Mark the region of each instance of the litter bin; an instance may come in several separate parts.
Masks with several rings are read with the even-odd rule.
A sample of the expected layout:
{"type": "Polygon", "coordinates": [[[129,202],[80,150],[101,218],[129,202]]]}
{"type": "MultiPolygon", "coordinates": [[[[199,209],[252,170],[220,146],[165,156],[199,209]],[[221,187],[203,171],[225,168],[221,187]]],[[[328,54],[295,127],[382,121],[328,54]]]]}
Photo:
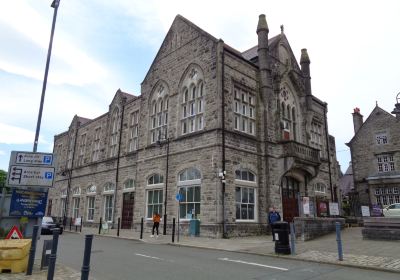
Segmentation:
{"type": "Polygon", "coordinates": [[[275,253],[282,254],[290,254],[291,252],[290,246],[289,243],[289,236],[290,230],[289,225],[288,223],[283,221],[284,222],[276,222],[272,225],[274,229],[275,237],[275,253]]]}
{"type": "Polygon", "coordinates": [[[199,236],[200,228],[200,221],[196,219],[191,219],[190,221],[189,230],[189,234],[192,236],[199,236]]]}

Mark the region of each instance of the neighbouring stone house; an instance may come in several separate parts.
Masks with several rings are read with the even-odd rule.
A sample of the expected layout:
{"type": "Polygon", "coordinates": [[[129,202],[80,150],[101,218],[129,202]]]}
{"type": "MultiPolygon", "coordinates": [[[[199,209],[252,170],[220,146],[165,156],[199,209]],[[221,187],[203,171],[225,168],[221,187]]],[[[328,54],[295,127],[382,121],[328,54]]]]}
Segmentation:
{"type": "MultiPolygon", "coordinates": [[[[354,130],[355,134],[347,145],[350,147],[352,164],[352,173],[354,180],[354,190],[352,198],[354,203],[359,206],[363,205],[370,206],[377,203],[381,207],[400,202],[400,127],[399,123],[400,117],[400,108],[394,110],[391,114],[376,105],[376,106],[365,121],[365,123],[358,107],[354,109],[353,118],[354,130]],[[396,113],[396,116],[391,115],[396,113]]],[[[396,108],[400,106],[397,102],[396,108]]],[[[362,214],[358,211],[358,215],[362,214]]]]}
{"type": "Polygon", "coordinates": [[[299,66],[283,31],[270,39],[265,15],[260,15],[257,29],[258,45],[244,52],[238,51],[204,31],[179,14],[175,19],[142,83],[140,95],[134,96],[118,90],[106,113],[92,120],[75,116],[68,130],[54,137],[54,150],[58,163],[55,187],[49,192],[48,214],[67,217],[82,217],[85,225],[98,225],[100,217],[105,221],[114,222],[120,216],[123,228],[138,227],[142,216],[149,227],[153,212],[161,213],[169,229],[179,210],[181,224],[187,230],[190,218],[200,219],[200,234],[212,236],[255,234],[265,232],[266,212],[269,206],[277,207],[286,221],[302,215],[301,197],[310,197],[315,215],[325,215],[326,203],[336,199],[339,172],[336,159],[334,138],[328,134],[327,119],[327,104],[313,95],[311,91],[310,60],[306,49],[302,50],[299,66]],[[176,199],[178,193],[183,197],[179,204],[176,199]]]}

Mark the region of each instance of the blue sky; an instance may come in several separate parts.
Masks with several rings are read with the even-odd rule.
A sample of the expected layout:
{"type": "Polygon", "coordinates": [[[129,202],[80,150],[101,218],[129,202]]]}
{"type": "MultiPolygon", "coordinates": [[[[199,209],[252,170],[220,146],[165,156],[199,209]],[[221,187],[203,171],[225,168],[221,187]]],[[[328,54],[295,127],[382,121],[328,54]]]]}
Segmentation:
{"type": "MultiPolygon", "coordinates": [[[[399,17],[400,1],[320,1],[316,0],[294,1],[249,0],[245,1],[214,1],[204,0],[195,4],[188,1],[171,0],[167,1],[105,0],[61,0],[56,26],[39,142],[38,152],[52,152],[53,136],[66,130],[75,114],[92,119],[106,112],[115,92],[119,89],[136,95],[140,94],[140,85],[175,16],[180,14],[217,38],[221,38],[228,44],[242,52],[257,44],[256,29],[259,14],[266,14],[271,37],[280,32],[279,26],[283,24],[293,51],[298,59],[302,48],[307,48],[310,56],[313,94],[328,103],[328,120],[330,133],[336,137],[337,155],[343,171],[347,168],[350,157],[348,148],[345,144],[353,135],[352,113],[355,106],[360,108],[365,120],[377,102],[380,107],[390,112],[394,107],[396,94],[400,91],[399,75],[400,55],[399,17]]],[[[8,170],[10,151],[32,151],[53,13],[50,0],[0,0],[0,95],[1,99],[0,122],[0,169],[8,170]]]]}

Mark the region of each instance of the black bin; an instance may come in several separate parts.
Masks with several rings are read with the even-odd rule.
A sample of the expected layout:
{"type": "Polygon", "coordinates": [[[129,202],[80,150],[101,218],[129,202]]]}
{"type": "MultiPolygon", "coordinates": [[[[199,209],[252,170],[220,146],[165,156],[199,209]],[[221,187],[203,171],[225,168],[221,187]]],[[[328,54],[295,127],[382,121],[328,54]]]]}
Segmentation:
{"type": "Polygon", "coordinates": [[[291,251],[289,243],[289,238],[290,228],[288,223],[283,221],[281,222],[276,222],[272,225],[274,229],[275,237],[275,253],[280,254],[289,254],[292,252],[291,251]]]}

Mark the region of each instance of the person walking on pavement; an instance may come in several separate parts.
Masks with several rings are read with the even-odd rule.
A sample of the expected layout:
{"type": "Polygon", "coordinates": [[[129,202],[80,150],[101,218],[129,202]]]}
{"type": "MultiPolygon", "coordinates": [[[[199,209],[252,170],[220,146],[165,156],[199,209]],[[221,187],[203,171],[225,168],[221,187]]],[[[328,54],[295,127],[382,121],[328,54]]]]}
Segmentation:
{"type": "Polygon", "coordinates": [[[276,211],[275,207],[271,207],[269,208],[268,219],[268,224],[270,225],[273,239],[274,242],[275,240],[275,235],[274,228],[273,224],[281,220],[281,217],[278,211],[276,211]]]}
{"type": "Polygon", "coordinates": [[[154,237],[154,232],[156,228],[157,237],[158,237],[159,231],[159,225],[161,218],[160,214],[158,213],[154,213],[153,216],[153,222],[152,233],[151,237],[154,237]]]}

